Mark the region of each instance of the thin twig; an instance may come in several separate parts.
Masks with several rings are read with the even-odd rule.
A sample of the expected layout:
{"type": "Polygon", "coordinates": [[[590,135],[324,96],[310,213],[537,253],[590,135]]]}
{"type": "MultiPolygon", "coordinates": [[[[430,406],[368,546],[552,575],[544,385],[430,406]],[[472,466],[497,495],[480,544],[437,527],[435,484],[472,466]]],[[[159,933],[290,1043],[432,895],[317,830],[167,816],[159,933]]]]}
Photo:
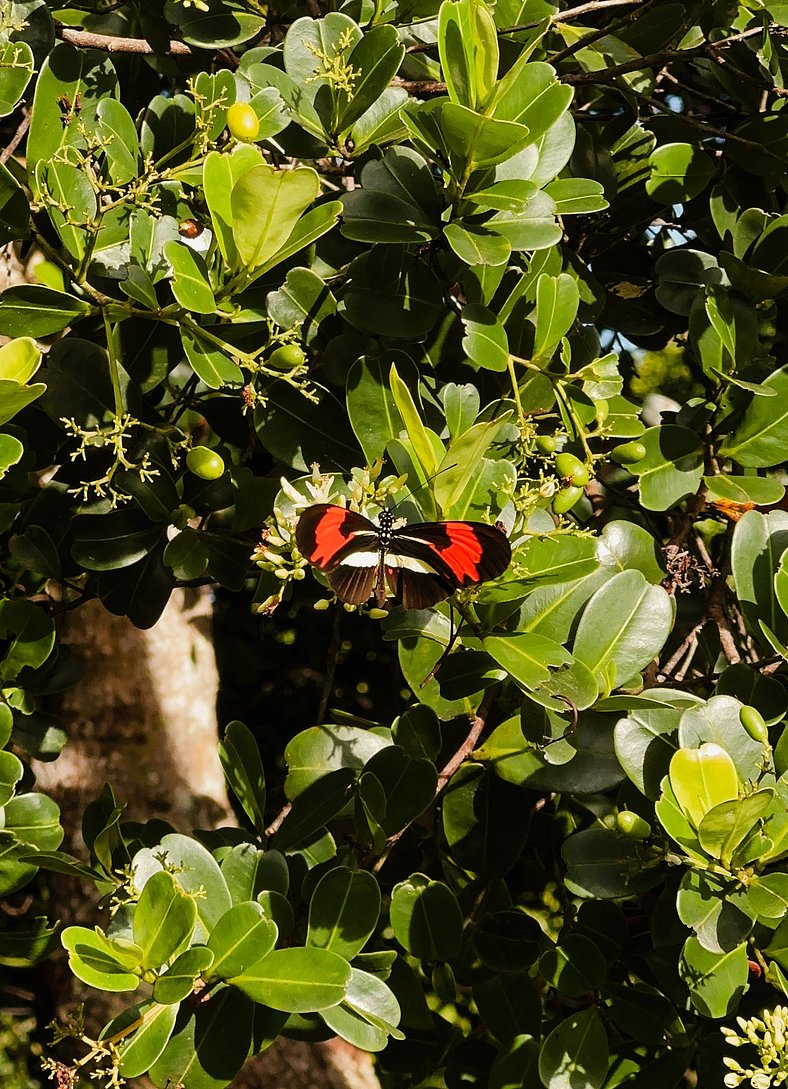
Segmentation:
{"type": "Polygon", "coordinates": [[[265,830],[265,835],[270,837],[277,831],[292,808],[292,803],[288,802],[280,811],[270,825],[265,830]]]}
{"type": "Polygon", "coordinates": [[[338,657],[341,646],[340,628],[343,609],[338,604],[334,610],[331,635],[327,656],[327,661],[316,721],[316,725],[320,726],[324,724],[329,700],[333,690],[338,657]]]}
{"type": "MultiPolygon", "coordinates": [[[[495,685],[487,690],[475,715],[471,716],[469,732],[461,745],[441,771],[438,777],[434,797],[438,797],[459,767],[471,754],[485,726],[491,708],[500,686],[495,685]]],[[[378,873],[386,862],[393,848],[412,822],[409,822],[406,826],[390,837],[380,855],[371,868],[373,873],[378,873]]]]}
{"type": "Polygon", "coordinates": [[[31,119],[30,111],[26,111],[16,131],[9,142],[0,154],[0,164],[5,164],[10,158],[24,137],[30,125],[31,119]]]}
{"type": "Polygon", "coordinates": [[[560,77],[564,83],[577,85],[584,84],[607,83],[616,76],[649,68],[661,68],[666,64],[676,61],[684,61],[707,56],[715,57],[719,51],[731,45],[763,33],[763,28],[759,26],[721,40],[716,42],[706,42],[698,46],[682,50],[664,50],[653,54],[637,57],[625,62],[594,72],[567,73],[560,77]]]}

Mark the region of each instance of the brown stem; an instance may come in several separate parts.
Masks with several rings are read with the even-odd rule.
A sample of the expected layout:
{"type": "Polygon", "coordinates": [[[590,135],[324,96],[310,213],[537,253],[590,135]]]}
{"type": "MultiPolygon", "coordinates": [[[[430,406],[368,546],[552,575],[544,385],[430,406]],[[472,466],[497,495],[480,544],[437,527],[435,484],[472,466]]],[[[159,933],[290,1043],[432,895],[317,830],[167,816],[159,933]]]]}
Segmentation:
{"type": "Polygon", "coordinates": [[[629,61],[595,72],[568,73],[560,77],[562,81],[572,85],[607,83],[613,77],[633,71],[639,71],[646,68],[661,68],[666,64],[676,61],[684,61],[705,56],[715,56],[718,51],[730,45],[763,33],[763,28],[759,26],[721,40],[716,42],[707,42],[695,47],[682,50],[664,50],[656,53],[635,58],[629,61]]]}
{"type": "MultiPolygon", "coordinates": [[[[151,55],[159,52],[145,39],[119,37],[89,32],[61,26],[57,28],[57,36],[62,40],[76,46],[100,49],[110,53],[120,52],[151,55]]],[[[186,43],[172,39],[166,52],[169,55],[192,55],[192,50],[186,43]]]]}
{"type": "Polygon", "coordinates": [[[31,119],[31,114],[26,111],[16,131],[4,149],[0,153],[0,164],[5,164],[12,155],[24,137],[30,125],[31,119]]]}
{"type": "MultiPolygon", "coordinates": [[[[438,777],[434,796],[437,798],[459,767],[471,754],[485,726],[491,708],[498,691],[498,685],[493,685],[485,694],[477,711],[470,719],[470,728],[466,738],[441,771],[438,777]]],[[[412,822],[390,837],[381,854],[372,867],[372,872],[377,873],[381,870],[388,858],[393,847],[402,836],[412,822]]]]}
{"type": "Polygon", "coordinates": [[[265,835],[270,837],[277,831],[292,808],[292,803],[288,802],[280,811],[270,825],[265,830],[265,835]]]}
{"type": "Polygon", "coordinates": [[[324,724],[329,700],[333,690],[338,657],[341,646],[340,630],[342,610],[341,606],[337,605],[334,610],[331,635],[327,656],[326,670],[322,687],[316,721],[316,725],[320,726],[324,724]]]}

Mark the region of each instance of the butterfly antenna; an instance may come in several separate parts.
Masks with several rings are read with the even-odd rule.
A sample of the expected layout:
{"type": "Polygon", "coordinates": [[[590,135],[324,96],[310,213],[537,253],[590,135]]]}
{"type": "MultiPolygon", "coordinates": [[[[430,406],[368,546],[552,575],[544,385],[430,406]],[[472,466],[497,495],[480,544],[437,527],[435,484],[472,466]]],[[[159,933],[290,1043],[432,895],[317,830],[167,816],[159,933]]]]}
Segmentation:
{"type": "Polygon", "coordinates": [[[430,671],[420,683],[418,688],[422,689],[433,679],[443,664],[446,658],[453,648],[455,642],[458,634],[458,629],[455,625],[454,620],[454,605],[449,601],[450,615],[450,636],[447,645],[430,671]]]}
{"type": "Polygon", "coordinates": [[[456,463],[453,463],[440,469],[422,482],[415,488],[409,491],[398,501],[393,505],[396,507],[402,504],[435,479],[440,475],[456,467],[456,463]]]}

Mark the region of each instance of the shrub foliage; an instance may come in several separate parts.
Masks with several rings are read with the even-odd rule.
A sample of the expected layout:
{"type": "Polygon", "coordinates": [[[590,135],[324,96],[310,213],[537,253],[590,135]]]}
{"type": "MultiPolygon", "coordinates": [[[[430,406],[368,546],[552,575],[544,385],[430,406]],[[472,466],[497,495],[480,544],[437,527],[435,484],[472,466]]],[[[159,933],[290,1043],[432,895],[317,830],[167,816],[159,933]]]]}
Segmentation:
{"type": "Polygon", "coordinates": [[[595,0],[571,8],[544,0],[346,0],[337,10],[276,0],[122,0],[79,4],[10,0],[0,10],[0,243],[29,260],[30,281],[6,287],[0,306],[0,526],[3,538],[0,891],[12,899],[44,870],[92,880],[105,899],[102,927],[60,926],[38,906],[1,917],[0,963],[24,968],[64,947],[73,973],[91,989],[123,993],[129,1006],[93,1040],[77,1022],[78,1066],[48,1060],[62,1082],[93,1069],[110,1085],[148,1073],[156,1086],[219,1089],[281,1034],[316,1040],[336,1035],[374,1053],[384,1086],[586,1089],[680,1084],[765,1086],[788,1069],[782,1006],[788,1000],[788,517],[783,508],[788,430],[785,300],[788,284],[786,47],[788,5],[781,0],[595,0]],[[28,758],[55,759],[67,740],[47,698],[74,683],[75,661],[56,638],[55,615],[93,598],[142,629],[154,625],[175,588],[209,583],[238,594],[254,583],[254,607],[273,623],[300,596],[342,610],[295,547],[294,524],[306,506],[331,500],[373,515],[387,504],[409,519],[500,521],[514,545],[508,572],[429,611],[363,610],[364,639],[395,646],[408,709],[372,722],[337,713],[299,724],[286,749],[285,809],[269,804],[254,729],[235,721],[224,730],[219,754],[238,807],[239,827],[212,832],[123,823],[123,784],[107,787],[83,815],[84,854],[66,854],[56,802],[34,788],[28,758]]]}

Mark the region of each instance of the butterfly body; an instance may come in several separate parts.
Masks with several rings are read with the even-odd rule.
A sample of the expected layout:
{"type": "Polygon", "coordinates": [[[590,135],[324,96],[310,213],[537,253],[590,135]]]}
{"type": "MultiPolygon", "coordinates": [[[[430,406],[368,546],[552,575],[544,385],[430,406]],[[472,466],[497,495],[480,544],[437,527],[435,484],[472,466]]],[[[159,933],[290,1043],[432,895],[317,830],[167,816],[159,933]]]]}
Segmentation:
{"type": "Polygon", "coordinates": [[[460,521],[428,522],[399,526],[391,510],[381,510],[377,525],[358,513],[333,504],[315,504],[301,515],[296,530],[296,541],[303,556],[324,573],[338,597],[348,604],[362,604],[374,595],[378,606],[383,607],[389,590],[407,609],[428,608],[447,597],[457,589],[494,578],[503,573],[512,558],[508,538],[499,530],[486,524],[460,521]]]}

